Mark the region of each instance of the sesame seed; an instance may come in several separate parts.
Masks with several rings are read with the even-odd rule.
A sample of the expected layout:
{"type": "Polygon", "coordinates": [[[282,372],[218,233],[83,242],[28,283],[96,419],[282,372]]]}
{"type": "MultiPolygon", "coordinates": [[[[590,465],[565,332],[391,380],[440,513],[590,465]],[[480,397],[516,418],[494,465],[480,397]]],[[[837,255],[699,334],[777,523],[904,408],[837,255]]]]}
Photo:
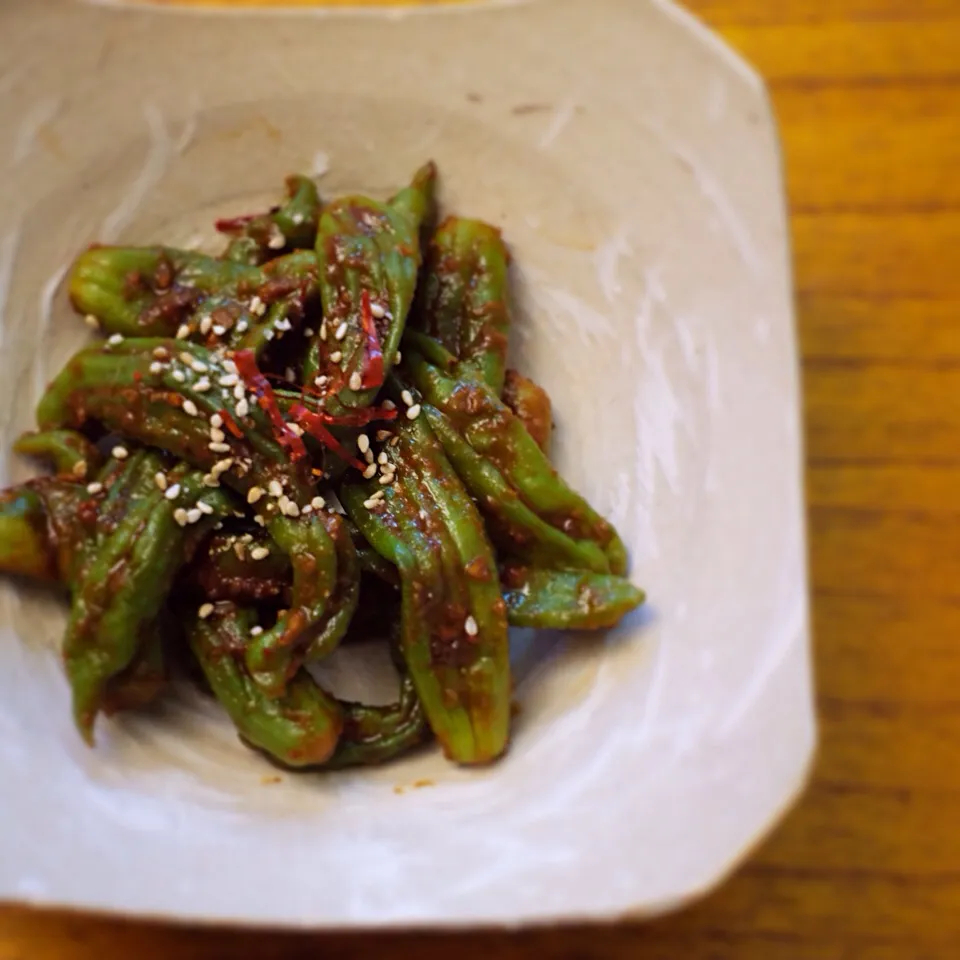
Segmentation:
{"type": "Polygon", "coordinates": [[[283,489],[281,483],[275,479],[269,480],[268,489],[271,496],[278,498],[283,495],[283,489]]]}
{"type": "Polygon", "coordinates": [[[378,482],[382,485],[387,485],[392,483],[395,478],[395,474],[391,473],[385,473],[380,476],[378,482]]]}
{"type": "Polygon", "coordinates": [[[219,337],[223,336],[226,332],[227,328],[220,324],[215,324],[212,328],[213,332],[215,336],[219,337]]]}
{"type": "Polygon", "coordinates": [[[252,505],[259,501],[263,495],[263,490],[258,486],[252,486],[248,492],[247,497],[247,503],[252,505]]]}
{"type": "Polygon", "coordinates": [[[362,502],[363,506],[368,510],[373,508],[381,502],[379,498],[377,499],[370,498],[362,502]]]}
{"type": "Polygon", "coordinates": [[[190,364],[190,365],[194,372],[201,373],[207,372],[208,368],[206,364],[198,360],[194,359],[190,364]]]}
{"type": "Polygon", "coordinates": [[[186,526],[188,521],[187,516],[187,511],[182,508],[177,508],[174,512],[173,516],[175,521],[180,527],[186,526]]]}
{"type": "Polygon", "coordinates": [[[216,461],[211,470],[211,474],[216,477],[230,469],[233,464],[233,458],[227,458],[216,461]]]}
{"type": "Polygon", "coordinates": [[[86,475],[88,467],[87,461],[84,458],[76,462],[72,469],[72,474],[80,479],[86,475]]]}
{"type": "Polygon", "coordinates": [[[320,330],[319,334],[321,341],[326,341],[328,336],[328,329],[327,324],[325,319],[321,323],[320,330]]]}
{"type": "Polygon", "coordinates": [[[241,543],[248,544],[253,541],[253,534],[247,533],[239,537],[241,543]]]}
{"type": "Polygon", "coordinates": [[[230,446],[226,443],[218,441],[213,441],[208,444],[208,449],[216,453],[226,453],[230,451],[230,446]]]}
{"type": "Polygon", "coordinates": [[[286,245],[286,239],[283,233],[278,231],[270,237],[267,243],[268,248],[272,250],[280,250],[286,245]]]}
{"type": "Polygon", "coordinates": [[[256,315],[262,315],[265,308],[265,306],[261,298],[257,294],[251,299],[249,307],[250,312],[256,315]]]}
{"type": "Polygon", "coordinates": [[[388,456],[387,456],[386,452],[381,452],[376,459],[379,464],[387,464],[388,460],[388,456]]]}
{"type": "Polygon", "coordinates": [[[103,484],[99,482],[93,482],[87,485],[86,489],[89,494],[95,494],[100,493],[103,489],[103,484]]]}
{"type": "Polygon", "coordinates": [[[235,409],[236,415],[240,418],[245,418],[249,413],[249,404],[245,396],[238,400],[235,409]]]}
{"type": "Polygon", "coordinates": [[[376,490],[371,496],[372,499],[382,499],[385,495],[385,491],[381,490],[376,490]]]}
{"type": "Polygon", "coordinates": [[[222,417],[220,413],[215,413],[210,416],[210,422],[211,426],[218,428],[223,427],[223,421],[222,417]]]}
{"type": "Polygon", "coordinates": [[[191,416],[198,416],[198,409],[193,401],[189,399],[185,399],[182,404],[182,408],[184,412],[191,416]]]}
{"type": "Polygon", "coordinates": [[[197,508],[193,508],[187,511],[187,519],[188,523],[192,524],[197,523],[201,519],[202,515],[201,511],[197,508]]]}
{"type": "Polygon", "coordinates": [[[333,363],[340,363],[342,359],[342,353],[338,350],[330,354],[330,361],[333,363]]]}
{"type": "Polygon", "coordinates": [[[313,512],[313,508],[311,504],[306,504],[301,510],[301,515],[307,515],[313,512]]]}
{"type": "Polygon", "coordinates": [[[349,388],[354,391],[359,391],[362,386],[362,378],[360,372],[354,371],[351,375],[348,382],[349,388]]]}
{"type": "Polygon", "coordinates": [[[389,439],[390,435],[390,431],[382,429],[376,432],[376,439],[381,442],[389,439]]]}
{"type": "Polygon", "coordinates": [[[341,341],[345,338],[348,328],[346,321],[342,321],[338,326],[334,334],[334,339],[337,341],[341,341]]]}
{"type": "Polygon", "coordinates": [[[124,339],[122,335],[118,333],[116,333],[107,338],[107,343],[113,347],[122,343],[124,339]]]}
{"type": "Polygon", "coordinates": [[[318,375],[314,381],[315,386],[322,388],[328,382],[328,377],[324,375],[318,375]]]}
{"type": "Polygon", "coordinates": [[[169,354],[166,348],[162,346],[158,346],[152,351],[152,355],[156,358],[161,360],[165,360],[169,358],[169,354]]]}
{"type": "Polygon", "coordinates": [[[84,318],[86,325],[92,329],[99,329],[100,324],[98,319],[95,315],[91,314],[87,314],[84,318]]]}
{"type": "Polygon", "coordinates": [[[295,224],[295,225],[299,225],[303,223],[305,219],[304,213],[298,211],[291,216],[291,222],[295,224]]]}
{"type": "Polygon", "coordinates": [[[406,417],[410,420],[414,420],[419,414],[421,409],[420,404],[414,404],[413,406],[409,407],[406,413],[406,417]]]}
{"type": "Polygon", "coordinates": [[[292,383],[296,381],[296,373],[292,367],[287,367],[285,371],[285,377],[287,381],[292,383]]]}
{"type": "Polygon", "coordinates": [[[419,516],[421,520],[426,520],[427,518],[427,514],[425,510],[421,509],[419,512],[419,516]]]}
{"type": "Polygon", "coordinates": [[[389,444],[391,447],[395,447],[399,444],[399,440],[400,440],[399,436],[394,436],[390,439],[389,444]]]}
{"type": "Polygon", "coordinates": [[[235,363],[232,359],[226,358],[222,361],[223,368],[230,374],[236,374],[239,372],[237,367],[235,363]]]}
{"type": "Polygon", "coordinates": [[[215,488],[220,486],[219,481],[217,476],[211,473],[212,474],[205,474],[202,481],[205,486],[215,488]]]}
{"type": "Polygon", "coordinates": [[[249,326],[248,321],[243,317],[236,325],[236,331],[241,334],[246,332],[249,326]]]}
{"type": "Polygon", "coordinates": [[[286,318],[281,318],[275,322],[274,326],[276,330],[282,333],[289,332],[292,328],[291,322],[286,318]]]}
{"type": "Polygon", "coordinates": [[[221,430],[215,427],[211,427],[209,434],[212,441],[222,443],[225,441],[226,437],[225,433],[221,430]]]}
{"type": "Polygon", "coordinates": [[[204,315],[201,320],[199,326],[200,332],[204,335],[208,334],[211,329],[213,321],[211,316],[207,315],[204,315]]]}
{"type": "Polygon", "coordinates": [[[478,625],[474,617],[471,615],[466,618],[464,625],[464,629],[468,636],[475,637],[479,633],[478,625]]]}
{"type": "Polygon", "coordinates": [[[370,442],[369,437],[365,434],[361,433],[357,439],[357,446],[361,453],[366,453],[370,447],[370,442]]]}
{"type": "Polygon", "coordinates": [[[377,471],[377,468],[375,464],[370,464],[363,472],[362,476],[366,479],[370,479],[374,477],[377,471]]]}
{"type": "Polygon", "coordinates": [[[395,354],[394,361],[395,364],[400,364],[402,360],[402,354],[400,350],[397,350],[395,354]]]}
{"type": "Polygon", "coordinates": [[[193,388],[196,392],[200,393],[209,391],[211,387],[210,381],[205,376],[195,383],[193,388]]]}
{"type": "Polygon", "coordinates": [[[192,364],[194,358],[192,354],[186,351],[182,351],[179,355],[179,360],[188,366],[192,364]]]}
{"type": "Polygon", "coordinates": [[[259,526],[264,527],[265,525],[265,520],[263,516],[259,514],[254,516],[254,520],[259,526]]]}
{"type": "Polygon", "coordinates": [[[189,337],[191,331],[189,325],[183,322],[178,328],[175,335],[176,339],[185,339],[189,337]]]}
{"type": "Polygon", "coordinates": [[[246,394],[244,385],[238,382],[234,386],[233,395],[236,400],[240,400],[244,399],[246,394]]]}
{"type": "Polygon", "coordinates": [[[310,327],[305,327],[303,332],[306,337],[313,337],[315,333],[314,329],[310,327]]]}
{"type": "Polygon", "coordinates": [[[123,445],[116,445],[111,451],[113,457],[119,460],[125,460],[129,455],[129,451],[123,445]]]}
{"type": "Polygon", "coordinates": [[[155,475],[154,480],[157,487],[162,491],[167,489],[168,481],[164,472],[157,472],[155,475]]]}
{"type": "Polygon", "coordinates": [[[155,361],[150,364],[149,368],[150,374],[157,375],[161,373],[163,369],[163,365],[159,361],[155,361]]]}
{"type": "Polygon", "coordinates": [[[250,630],[251,636],[260,636],[263,632],[263,628],[260,626],[255,626],[250,630]]]}
{"type": "Polygon", "coordinates": [[[250,551],[250,555],[253,560],[261,560],[266,558],[270,553],[269,547],[259,546],[254,548],[250,551]]]}
{"type": "Polygon", "coordinates": [[[214,609],[213,604],[208,602],[201,605],[198,611],[198,615],[201,619],[205,619],[213,613],[214,609]]]}
{"type": "Polygon", "coordinates": [[[167,500],[173,501],[181,494],[181,484],[175,483],[165,489],[164,495],[167,500]]]}
{"type": "Polygon", "coordinates": [[[214,511],[212,506],[208,503],[201,500],[197,502],[197,508],[202,514],[209,515],[213,514],[214,511]]]}
{"type": "Polygon", "coordinates": [[[374,453],[372,449],[368,449],[363,455],[367,463],[374,463],[374,453]]]}
{"type": "Polygon", "coordinates": [[[274,339],[275,333],[272,328],[267,328],[263,333],[264,339],[269,340],[267,341],[274,339]]]}
{"type": "Polygon", "coordinates": [[[325,499],[320,495],[314,497],[311,501],[311,505],[314,509],[321,510],[325,505],[325,499]]]}
{"type": "Polygon", "coordinates": [[[179,370],[175,370],[171,373],[174,380],[180,383],[184,383],[186,379],[185,374],[179,370]]]}
{"type": "Polygon", "coordinates": [[[388,410],[396,410],[396,405],[393,401],[389,399],[385,399],[382,404],[383,409],[388,410]]]}
{"type": "Polygon", "coordinates": [[[287,516],[294,517],[298,517],[300,514],[300,508],[295,502],[287,500],[283,507],[283,511],[287,516]]]}
{"type": "Polygon", "coordinates": [[[413,406],[414,402],[412,395],[409,390],[404,389],[401,394],[401,398],[404,404],[408,406],[413,406]]]}
{"type": "Polygon", "coordinates": [[[304,432],[303,428],[297,423],[288,423],[286,428],[295,435],[302,438],[304,432]]]}
{"type": "Polygon", "coordinates": [[[370,311],[374,318],[381,319],[385,317],[386,311],[382,304],[374,302],[370,306],[370,311]]]}
{"type": "Polygon", "coordinates": [[[237,557],[242,560],[245,558],[245,547],[242,543],[234,542],[233,545],[233,549],[237,557]]]}
{"type": "Polygon", "coordinates": [[[225,387],[232,387],[238,383],[238,378],[236,374],[232,373],[228,373],[220,377],[218,381],[219,385],[225,387]]]}

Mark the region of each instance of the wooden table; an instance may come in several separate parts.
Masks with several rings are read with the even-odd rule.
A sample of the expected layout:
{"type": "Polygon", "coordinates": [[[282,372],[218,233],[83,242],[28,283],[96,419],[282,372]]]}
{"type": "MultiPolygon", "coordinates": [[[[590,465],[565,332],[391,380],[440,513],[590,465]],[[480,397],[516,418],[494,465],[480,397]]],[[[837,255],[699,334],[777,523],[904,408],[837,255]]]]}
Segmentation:
{"type": "Polygon", "coordinates": [[[201,931],[0,908],[0,960],[216,959],[234,953],[253,958],[390,956],[391,960],[615,958],[681,960],[911,960],[960,956],[960,512],[953,502],[960,492],[960,9],[959,0],[687,0],[759,66],[770,80],[786,147],[806,391],[812,574],[822,745],[813,785],[801,806],[733,879],[707,900],[684,913],[647,925],[509,935],[360,937],[326,937],[201,931]]]}

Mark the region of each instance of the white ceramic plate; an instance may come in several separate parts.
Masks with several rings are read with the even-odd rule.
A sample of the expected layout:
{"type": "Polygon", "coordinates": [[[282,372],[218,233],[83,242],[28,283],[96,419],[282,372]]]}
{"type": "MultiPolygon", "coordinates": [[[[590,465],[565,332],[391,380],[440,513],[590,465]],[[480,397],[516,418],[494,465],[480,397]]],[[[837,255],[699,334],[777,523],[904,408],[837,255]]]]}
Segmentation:
{"type": "Polygon", "coordinates": [[[650,592],[650,608],[601,639],[538,637],[518,645],[519,717],[510,756],[490,770],[458,771],[433,752],[375,771],[263,779],[274,772],[237,742],[225,717],[186,691],[157,715],[102,723],[96,750],[84,748],[71,726],[67,688],[55,653],[65,611],[47,597],[0,584],[0,898],[194,920],[327,927],[494,924],[645,915],[676,905],[713,885],[770,827],[802,784],[814,743],[808,639],[798,382],[784,198],[774,121],[759,78],[707,31],[672,5],[651,0],[552,0],[401,15],[212,15],[136,12],[75,2],[7,0],[0,12],[5,54],[0,102],[1,164],[0,482],[18,482],[29,468],[7,453],[46,381],[88,334],[68,310],[60,283],[66,263],[88,241],[187,241],[222,211],[240,211],[270,196],[287,172],[315,170],[325,194],[358,189],[384,195],[429,156],[439,161],[446,207],[502,224],[518,265],[515,361],[553,394],[558,422],[556,458],[563,473],[618,525],[632,551],[632,576],[650,592]]]}

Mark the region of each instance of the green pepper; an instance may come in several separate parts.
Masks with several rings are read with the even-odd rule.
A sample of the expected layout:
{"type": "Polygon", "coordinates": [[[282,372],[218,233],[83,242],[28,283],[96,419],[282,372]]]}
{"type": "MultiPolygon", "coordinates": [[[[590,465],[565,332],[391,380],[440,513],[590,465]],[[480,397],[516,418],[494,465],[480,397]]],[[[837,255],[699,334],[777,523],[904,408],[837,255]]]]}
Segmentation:
{"type": "Polygon", "coordinates": [[[430,244],[424,276],[422,295],[418,303],[414,321],[417,327],[433,337],[457,359],[473,368],[480,379],[499,395],[503,387],[510,319],[507,298],[507,277],[509,254],[498,229],[480,221],[450,217],[439,226],[430,244]]]}
{"type": "Polygon", "coordinates": [[[71,430],[53,430],[44,432],[28,432],[21,435],[14,443],[14,451],[20,454],[45,460],[52,463],[57,474],[82,479],[95,474],[102,464],[103,458],[95,445],[81,433],[71,430]]]}
{"type": "Polygon", "coordinates": [[[344,484],[340,497],[350,516],[372,546],[399,569],[402,595],[401,644],[406,666],[432,728],[448,757],[461,764],[490,762],[503,752],[508,741],[510,682],[506,613],[496,576],[494,557],[477,510],[424,419],[404,419],[395,428],[396,444],[388,443],[383,448],[390,483],[344,484]]]}
{"type": "Polygon", "coordinates": [[[327,206],[321,215],[316,242],[323,320],[304,361],[304,383],[312,385],[319,374],[329,378],[327,410],[334,415],[344,408],[369,406],[393,363],[413,299],[421,260],[420,229],[432,214],[435,167],[431,162],[418,171],[411,185],[385,203],[357,196],[340,199],[327,206]]]}

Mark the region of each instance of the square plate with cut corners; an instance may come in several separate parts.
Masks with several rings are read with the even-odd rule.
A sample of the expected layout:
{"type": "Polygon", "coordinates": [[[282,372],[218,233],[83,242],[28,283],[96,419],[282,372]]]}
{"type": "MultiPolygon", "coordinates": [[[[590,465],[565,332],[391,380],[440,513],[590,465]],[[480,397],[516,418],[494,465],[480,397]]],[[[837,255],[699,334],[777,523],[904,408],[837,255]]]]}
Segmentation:
{"type": "Polygon", "coordinates": [[[798,377],[785,206],[775,123],[759,78],[703,27],[671,4],[649,0],[550,0],[444,8],[440,12],[239,14],[132,10],[65,0],[8,0],[0,10],[7,59],[3,75],[0,270],[0,395],[3,486],[25,479],[29,467],[8,452],[45,383],[89,334],[68,308],[61,280],[71,258],[89,242],[172,243],[211,239],[214,216],[257,207],[291,171],[315,172],[327,197],[353,190],[385,196],[429,156],[438,161],[444,207],[501,224],[515,259],[515,364],[547,387],[555,402],[557,466],[621,530],[632,554],[631,577],[649,592],[649,607],[603,637],[518,638],[515,695],[521,707],[509,756],[486,770],[457,770],[433,750],[383,768],[324,775],[279,775],[238,742],[225,716],[186,689],[153,714],[103,721],[96,750],[83,746],[71,725],[67,688],[55,650],[66,617],[63,604],[5,581],[0,588],[0,898],[190,920],[317,927],[498,925],[648,915],[678,905],[715,884],[768,830],[802,786],[815,740],[809,656],[798,377]]]}

